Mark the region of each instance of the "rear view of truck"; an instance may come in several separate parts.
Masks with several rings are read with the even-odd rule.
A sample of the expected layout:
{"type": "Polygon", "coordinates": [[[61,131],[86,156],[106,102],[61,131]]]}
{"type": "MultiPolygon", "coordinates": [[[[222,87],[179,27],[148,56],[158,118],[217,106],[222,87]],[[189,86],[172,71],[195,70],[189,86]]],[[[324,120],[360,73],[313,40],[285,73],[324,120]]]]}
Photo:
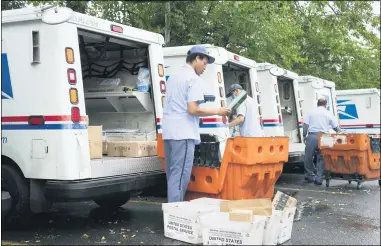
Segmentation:
{"type": "MultiPolygon", "coordinates": [[[[249,59],[230,52],[223,48],[207,44],[201,44],[206,48],[210,55],[216,59],[214,63],[208,65],[201,77],[204,81],[204,91],[205,95],[214,97],[214,101],[210,101],[200,105],[200,107],[211,108],[217,108],[229,105],[230,98],[226,98],[227,92],[232,84],[240,84],[247,94],[254,99],[254,113],[257,117],[258,123],[262,123],[262,112],[258,84],[256,81],[257,76],[255,68],[255,61],[249,59]]],[[[196,149],[195,164],[201,166],[219,167],[225,149],[226,141],[231,135],[227,124],[229,120],[225,117],[214,116],[212,117],[204,117],[200,118],[200,125],[201,143],[200,147],[196,149]]],[[[164,48],[164,54],[166,73],[168,79],[181,65],[185,63],[187,51],[193,46],[179,46],[164,48]]],[[[238,133],[239,129],[235,131],[238,133]]]]}
{"type": "Polygon", "coordinates": [[[339,122],[339,118],[337,110],[337,100],[336,96],[335,83],[330,81],[315,77],[311,76],[300,76],[298,79],[301,97],[301,101],[303,112],[306,116],[312,111],[317,108],[317,103],[318,99],[323,98],[327,99],[327,108],[337,119],[338,124],[339,122]]]}
{"type": "Polygon", "coordinates": [[[260,92],[263,102],[263,112],[264,130],[266,136],[288,136],[290,143],[288,164],[293,165],[302,163],[304,159],[304,148],[302,132],[302,115],[303,113],[300,98],[299,86],[297,80],[299,76],[295,73],[282,69],[273,64],[265,63],[257,64],[258,81],[260,86],[260,92]]]}
{"type": "Polygon", "coordinates": [[[156,148],[158,121],[162,114],[162,95],[165,91],[162,45],[164,41],[161,35],[73,12],[69,8],[29,8],[2,12],[2,57],[6,58],[6,66],[2,67],[2,173],[2,189],[10,194],[12,201],[12,207],[4,219],[8,225],[27,218],[30,211],[39,212],[46,210],[54,202],[89,200],[94,200],[98,205],[110,208],[121,206],[129,200],[130,192],[152,187],[165,180],[156,148]]]}

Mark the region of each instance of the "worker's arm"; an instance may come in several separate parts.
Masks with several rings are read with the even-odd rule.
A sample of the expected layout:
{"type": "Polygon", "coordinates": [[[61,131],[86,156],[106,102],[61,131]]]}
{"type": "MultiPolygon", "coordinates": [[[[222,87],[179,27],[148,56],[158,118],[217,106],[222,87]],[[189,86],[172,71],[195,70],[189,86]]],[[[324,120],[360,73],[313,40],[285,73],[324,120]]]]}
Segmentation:
{"type": "Polygon", "coordinates": [[[242,115],[238,115],[240,116],[237,116],[234,120],[229,123],[229,127],[233,127],[240,124],[244,121],[245,117],[242,115]]]}
{"type": "MultiPolygon", "coordinates": [[[[235,119],[229,123],[229,127],[233,127],[240,124],[245,120],[247,106],[246,108],[246,102],[243,103],[238,106],[237,111],[237,115],[236,119],[235,119]]],[[[254,127],[253,125],[252,127],[254,127]]]]}
{"type": "Polygon", "coordinates": [[[342,132],[342,128],[341,130],[340,126],[338,126],[332,129],[334,130],[338,133],[342,132]]]}
{"type": "Polygon", "coordinates": [[[187,110],[190,115],[195,116],[202,116],[225,115],[229,114],[231,111],[231,110],[225,107],[220,108],[216,109],[211,109],[201,108],[199,107],[199,103],[196,101],[192,101],[194,102],[188,102],[188,105],[187,110]]]}
{"type": "Polygon", "coordinates": [[[330,126],[331,124],[332,129],[339,133],[339,132],[343,132],[342,131],[340,127],[337,122],[336,118],[332,115],[331,116],[329,122],[330,126]]]}

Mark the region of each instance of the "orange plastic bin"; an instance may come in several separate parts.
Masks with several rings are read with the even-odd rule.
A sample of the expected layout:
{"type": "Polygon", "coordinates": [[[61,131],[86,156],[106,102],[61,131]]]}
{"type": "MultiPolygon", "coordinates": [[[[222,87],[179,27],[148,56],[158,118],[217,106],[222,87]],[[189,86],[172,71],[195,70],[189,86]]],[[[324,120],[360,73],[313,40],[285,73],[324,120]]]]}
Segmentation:
{"type": "MultiPolygon", "coordinates": [[[[274,188],[275,184],[282,172],[284,163],[288,160],[289,145],[289,141],[287,137],[265,137],[257,138],[235,137],[227,140],[225,150],[220,168],[200,167],[194,166],[192,170],[191,180],[187,190],[185,199],[189,200],[202,197],[206,197],[233,200],[260,198],[272,198],[274,193],[274,188]]],[[[163,168],[165,169],[163,142],[159,134],[158,143],[158,156],[163,158],[163,168]]]]}
{"type": "Polygon", "coordinates": [[[355,181],[357,182],[357,189],[359,189],[362,182],[370,180],[380,180],[380,175],[381,171],[380,166],[380,135],[356,134],[319,134],[319,145],[325,164],[325,172],[326,186],[329,187],[329,179],[341,179],[348,180],[348,182],[355,181]]]}

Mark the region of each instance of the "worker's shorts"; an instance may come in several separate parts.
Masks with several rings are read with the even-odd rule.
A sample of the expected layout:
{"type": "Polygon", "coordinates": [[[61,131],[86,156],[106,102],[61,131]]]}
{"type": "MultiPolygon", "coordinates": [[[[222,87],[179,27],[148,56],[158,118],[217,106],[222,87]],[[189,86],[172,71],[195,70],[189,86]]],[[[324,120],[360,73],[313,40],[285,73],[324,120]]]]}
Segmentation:
{"type": "Polygon", "coordinates": [[[185,193],[190,180],[191,173],[194,159],[195,144],[195,140],[187,139],[189,140],[164,140],[165,161],[166,167],[166,171],[168,190],[168,202],[179,202],[184,200],[185,193]]]}

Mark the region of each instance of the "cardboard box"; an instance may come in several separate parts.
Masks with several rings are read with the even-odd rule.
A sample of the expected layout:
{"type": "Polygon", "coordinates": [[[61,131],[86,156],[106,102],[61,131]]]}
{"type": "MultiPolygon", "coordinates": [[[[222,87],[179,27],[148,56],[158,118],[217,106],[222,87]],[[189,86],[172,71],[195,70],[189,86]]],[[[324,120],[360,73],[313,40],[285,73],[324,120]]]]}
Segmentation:
{"type": "Polygon", "coordinates": [[[226,212],[214,212],[216,213],[211,213],[201,216],[200,220],[202,229],[203,243],[205,245],[262,245],[264,228],[265,222],[266,217],[254,215],[252,221],[246,222],[230,221],[230,213],[226,212]]]}
{"type": "Polygon", "coordinates": [[[153,141],[157,140],[156,133],[156,131],[150,133],[138,132],[112,132],[104,131],[104,140],[113,141],[153,141]]]}
{"type": "Polygon", "coordinates": [[[90,159],[98,159],[102,158],[102,126],[88,126],[88,135],[89,143],[90,159]]]}
{"type": "Polygon", "coordinates": [[[292,208],[287,208],[283,211],[282,212],[282,217],[280,221],[279,233],[278,238],[278,244],[281,244],[291,239],[293,224],[293,222],[296,210],[296,207],[290,207],[292,208]]]}
{"type": "Polygon", "coordinates": [[[280,229],[280,222],[283,216],[283,211],[275,210],[273,210],[272,215],[267,217],[265,222],[263,240],[263,245],[276,245],[278,244],[278,240],[280,229]]]}
{"type": "Polygon", "coordinates": [[[255,216],[256,215],[269,216],[272,214],[272,204],[271,199],[249,199],[245,200],[223,201],[221,201],[220,206],[220,212],[228,212],[232,210],[233,209],[240,209],[251,210],[255,216]]]}
{"type": "Polygon", "coordinates": [[[291,239],[293,223],[294,218],[296,211],[297,200],[294,198],[283,193],[279,191],[278,190],[276,194],[274,197],[273,202],[273,206],[274,210],[277,210],[281,212],[281,215],[279,223],[277,240],[277,244],[281,244],[291,239]]]}
{"type": "Polygon", "coordinates": [[[210,205],[216,206],[220,206],[221,201],[226,201],[226,200],[210,198],[205,197],[203,198],[199,198],[188,201],[191,203],[210,205]]]}
{"type": "Polygon", "coordinates": [[[272,203],[273,209],[282,211],[286,208],[291,208],[296,207],[297,201],[296,199],[283,193],[279,191],[277,191],[276,195],[275,195],[272,203]]]}
{"type": "Polygon", "coordinates": [[[252,222],[253,220],[253,212],[250,210],[245,210],[237,209],[229,212],[229,221],[247,222],[252,222]]]}
{"type": "Polygon", "coordinates": [[[119,157],[142,157],[153,156],[157,155],[157,141],[109,141],[107,144],[107,150],[108,156],[119,157]]]}
{"type": "Polygon", "coordinates": [[[165,237],[174,239],[193,244],[201,244],[203,240],[202,236],[202,232],[200,224],[200,216],[210,213],[215,212],[219,210],[219,206],[216,206],[201,204],[186,202],[178,202],[176,203],[166,203],[162,204],[163,215],[164,221],[164,233],[165,237]]]}

